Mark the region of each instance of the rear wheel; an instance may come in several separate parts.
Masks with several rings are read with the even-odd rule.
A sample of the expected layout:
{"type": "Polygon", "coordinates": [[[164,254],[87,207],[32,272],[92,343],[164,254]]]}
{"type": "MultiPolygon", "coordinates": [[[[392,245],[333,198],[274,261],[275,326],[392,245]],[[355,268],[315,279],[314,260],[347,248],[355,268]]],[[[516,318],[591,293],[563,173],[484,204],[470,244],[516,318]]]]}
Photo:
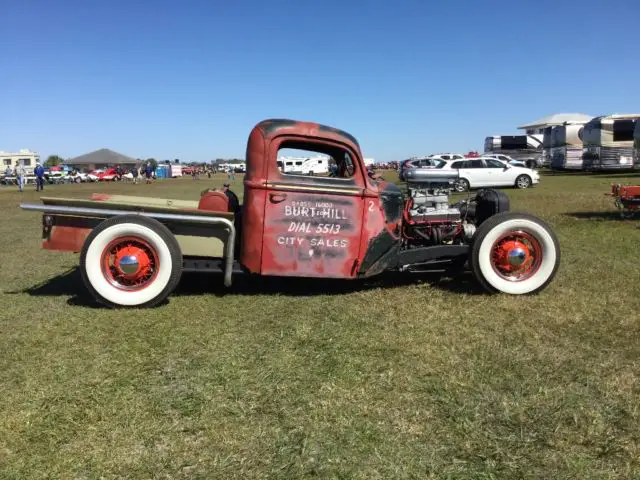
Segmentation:
{"type": "Polygon", "coordinates": [[[182,274],[182,255],[176,239],[166,226],[153,219],[131,215],[125,215],[104,220],[91,232],[84,243],[80,258],[80,268],[83,281],[89,291],[98,302],[109,307],[153,307],[164,301],[177,285],[182,274]]]}
{"type": "Polygon", "coordinates": [[[555,276],[559,267],[560,257],[560,249],[558,239],[547,224],[533,215],[511,212],[507,212],[494,215],[481,224],[476,232],[470,254],[470,266],[475,276],[485,289],[491,292],[499,292],[516,295],[537,293],[545,288],[555,276]]]}
{"type": "Polygon", "coordinates": [[[454,187],[457,192],[465,192],[469,190],[470,189],[470,185],[468,180],[464,178],[460,178],[457,182],[456,180],[454,187]]]}

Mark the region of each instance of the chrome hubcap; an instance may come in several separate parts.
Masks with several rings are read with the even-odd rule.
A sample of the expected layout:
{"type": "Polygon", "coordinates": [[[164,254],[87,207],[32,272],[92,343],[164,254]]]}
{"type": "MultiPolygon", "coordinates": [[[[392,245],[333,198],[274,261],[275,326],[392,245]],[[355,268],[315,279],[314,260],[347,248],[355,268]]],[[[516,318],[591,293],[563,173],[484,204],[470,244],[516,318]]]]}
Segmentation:
{"type": "Polygon", "coordinates": [[[139,262],[136,256],[130,255],[121,258],[118,265],[120,269],[123,273],[127,275],[131,275],[137,273],[139,266],[139,262]]]}
{"type": "Polygon", "coordinates": [[[524,262],[528,254],[521,248],[515,248],[508,253],[508,258],[509,264],[515,267],[520,267],[524,262]]]}

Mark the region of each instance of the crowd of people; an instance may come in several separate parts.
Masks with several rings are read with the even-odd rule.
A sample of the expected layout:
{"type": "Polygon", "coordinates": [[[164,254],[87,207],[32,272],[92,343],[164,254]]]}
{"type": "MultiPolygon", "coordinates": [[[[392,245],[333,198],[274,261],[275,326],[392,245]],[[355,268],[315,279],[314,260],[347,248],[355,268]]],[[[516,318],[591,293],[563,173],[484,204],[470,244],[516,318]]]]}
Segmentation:
{"type": "MultiPolygon", "coordinates": [[[[7,166],[4,172],[5,178],[10,177],[14,178],[20,192],[24,191],[25,186],[27,182],[27,170],[22,163],[18,163],[13,169],[9,166],[7,166]]],[[[35,178],[36,191],[40,191],[44,189],[45,177],[45,170],[41,163],[37,161],[33,174],[35,178]]]]}

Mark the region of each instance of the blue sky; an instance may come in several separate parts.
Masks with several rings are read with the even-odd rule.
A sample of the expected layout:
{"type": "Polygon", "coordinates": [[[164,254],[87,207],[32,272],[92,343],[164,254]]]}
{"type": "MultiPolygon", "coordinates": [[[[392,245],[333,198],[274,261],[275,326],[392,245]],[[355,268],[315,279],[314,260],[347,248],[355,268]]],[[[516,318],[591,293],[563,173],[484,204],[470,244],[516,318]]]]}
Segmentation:
{"type": "Polygon", "coordinates": [[[556,112],[580,112],[592,115],[640,111],[640,36],[640,1],[597,2],[566,0],[528,2],[506,1],[334,1],[162,1],[0,0],[3,36],[0,46],[0,106],[0,150],[35,149],[44,157],[55,152],[67,158],[104,147],[135,157],[179,158],[185,161],[205,161],[218,157],[244,156],[247,135],[254,124],[265,118],[282,117],[321,122],[347,130],[359,139],[364,155],[383,161],[442,151],[482,149],[485,135],[517,133],[516,126],[556,112]]]}

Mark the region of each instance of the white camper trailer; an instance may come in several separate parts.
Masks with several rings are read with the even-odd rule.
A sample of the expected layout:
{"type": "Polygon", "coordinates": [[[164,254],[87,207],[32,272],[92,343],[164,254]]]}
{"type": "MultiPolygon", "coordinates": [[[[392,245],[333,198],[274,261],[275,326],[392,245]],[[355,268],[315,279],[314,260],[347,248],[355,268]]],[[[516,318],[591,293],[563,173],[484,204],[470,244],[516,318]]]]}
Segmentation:
{"type": "Polygon", "coordinates": [[[542,167],[543,135],[539,134],[534,135],[496,136],[485,137],[484,153],[501,153],[509,156],[516,160],[523,161],[528,168],[542,167]]]}
{"type": "Polygon", "coordinates": [[[583,169],[590,171],[600,171],[625,170],[633,168],[633,156],[634,130],[638,119],[640,119],[640,114],[616,114],[597,117],[585,124],[583,134],[583,169]]]}
{"type": "Polygon", "coordinates": [[[279,157],[277,163],[278,167],[282,173],[294,175],[317,175],[328,174],[329,170],[329,157],[323,156],[311,157],[279,157]]]}
{"type": "Polygon", "coordinates": [[[582,157],[583,155],[583,134],[585,122],[575,121],[569,121],[560,126],[554,128],[551,141],[551,168],[555,170],[581,170],[583,163],[582,157]]]}

